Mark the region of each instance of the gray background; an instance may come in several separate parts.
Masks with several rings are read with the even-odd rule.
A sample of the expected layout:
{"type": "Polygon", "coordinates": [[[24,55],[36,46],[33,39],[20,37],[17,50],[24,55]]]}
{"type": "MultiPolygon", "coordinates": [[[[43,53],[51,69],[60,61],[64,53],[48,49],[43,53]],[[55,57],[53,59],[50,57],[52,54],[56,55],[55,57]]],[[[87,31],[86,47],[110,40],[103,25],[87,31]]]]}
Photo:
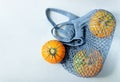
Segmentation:
{"type": "MultiPolygon", "coordinates": [[[[120,82],[120,52],[119,54],[120,48],[120,18],[120,0],[0,0],[0,82],[120,82]],[[112,12],[115,16],[117,20],[117,24],[115,33],[113,41],[111,46],[110,51],[103,68],[99,75],[97,77],[89,78],[83,78],[77,77],[69,73],[59,64],[53,65],[48,63],[44,61],[40,53],[41,46],[47,41],[53,39],[54,39],[51,34],[50,31],[52,26],[51,25],[47,20],[45,14],[45,9],[49,7],[51,7],[63,9],[71,12],[79,16],[81,16],[87,13],[91,10],[93,9],[100,8],[108,10],[112,12]]],[[[59,21],[63,20],[62,18],[57,16],[58,17],[54,17],[55,19],[59,21]]]]}

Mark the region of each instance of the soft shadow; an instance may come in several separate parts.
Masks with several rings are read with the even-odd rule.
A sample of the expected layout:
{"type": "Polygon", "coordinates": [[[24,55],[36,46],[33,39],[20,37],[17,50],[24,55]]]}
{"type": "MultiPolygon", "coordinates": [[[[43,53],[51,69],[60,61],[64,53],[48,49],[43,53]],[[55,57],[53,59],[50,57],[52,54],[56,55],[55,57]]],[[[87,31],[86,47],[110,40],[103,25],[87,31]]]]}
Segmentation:
{"type": "Polygon", "coordinates": [[[103,68],[99,74],[98,73],[97,78],[107,77],[113,74],[115,70],[118,60],[117,54],[118,56],[119,54],[117,52],[115,53],[116,52],[109,54],[104,64],[103,68]]]}
{"type": "Polygon", "coordinates": [[[112,65],[110,62],[111,61],[106,61],[106,62],[103,67],[101,71],[97,76],[98,78],[102,77],[106,77],[110,75],[114,72],[115,66],[115,64],[112,65]]]}

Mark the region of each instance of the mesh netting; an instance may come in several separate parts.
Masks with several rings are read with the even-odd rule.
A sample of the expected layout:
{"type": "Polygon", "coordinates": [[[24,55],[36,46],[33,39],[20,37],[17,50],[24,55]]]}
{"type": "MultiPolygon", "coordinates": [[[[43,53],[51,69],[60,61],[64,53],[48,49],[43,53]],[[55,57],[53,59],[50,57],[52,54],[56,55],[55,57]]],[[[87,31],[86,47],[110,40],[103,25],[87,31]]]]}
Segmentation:
{"type": "Polygon", "coordinates": [[[98,50],[101,54],[103,58],[103,64],[105,60],[109,50],[111,42],[113,37],[113,32],[110,37],[104,38],[99,38],[95,36],[90,32],[88,27],[84,28],[86,29],[85,33],[86,37],[85,40],[86,38],[86,43],[84,45],[80,46],[76,46],[74,47],[65,45],[66,49],[66,53],[65,57],[61,63],[64,68],[69,72],[77,76],[82,76],[76,72],[73,66],[73,59],[76,53],[77,53],[81,50],[87,50],[93,48],[91,49],[95,49],[98,50]]]}

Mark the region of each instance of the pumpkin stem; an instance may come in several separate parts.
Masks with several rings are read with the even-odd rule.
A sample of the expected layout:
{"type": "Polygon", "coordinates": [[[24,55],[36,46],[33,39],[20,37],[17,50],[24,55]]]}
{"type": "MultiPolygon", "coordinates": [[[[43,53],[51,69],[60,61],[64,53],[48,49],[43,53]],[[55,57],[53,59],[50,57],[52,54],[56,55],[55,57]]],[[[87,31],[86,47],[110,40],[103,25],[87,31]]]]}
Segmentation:
{"type": "Polygon", "coordinates": [[[55,48],[51,48],[49,51],[51,55],[55,56],[56,52],[56,49],[55,48]]]}

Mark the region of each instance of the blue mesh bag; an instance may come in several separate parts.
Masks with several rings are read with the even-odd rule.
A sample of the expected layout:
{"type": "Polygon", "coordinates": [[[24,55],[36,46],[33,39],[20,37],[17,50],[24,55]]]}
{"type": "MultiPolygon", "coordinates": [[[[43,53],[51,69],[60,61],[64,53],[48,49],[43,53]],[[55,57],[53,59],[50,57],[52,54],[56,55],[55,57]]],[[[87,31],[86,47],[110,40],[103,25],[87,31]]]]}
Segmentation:
{"type": "Polygon", "coordinates": [[[54,37],[63,43],[66,49],[66,53],[65,57],[61,63],[64,68],[69,72],[77,76],[87,77],[91,77],[95,76],[100,72],[102,68],[109,51],[113,37],[114,32],[116,23],[115,18],[110,12],[103,9],[96,9],[91,11],[85,15],[81,17],[75,15],[69,12],[63,10],[52,8],[48,8],[46,11],[46,15],[49,21],[53,26],[51,32],[54,37]],[[65,16],[69,18],[69,20],[65,22],[58,24],[57,24],[52,20],[51,16],[51,12],[59,13],[60,14],[65,16]]]}

